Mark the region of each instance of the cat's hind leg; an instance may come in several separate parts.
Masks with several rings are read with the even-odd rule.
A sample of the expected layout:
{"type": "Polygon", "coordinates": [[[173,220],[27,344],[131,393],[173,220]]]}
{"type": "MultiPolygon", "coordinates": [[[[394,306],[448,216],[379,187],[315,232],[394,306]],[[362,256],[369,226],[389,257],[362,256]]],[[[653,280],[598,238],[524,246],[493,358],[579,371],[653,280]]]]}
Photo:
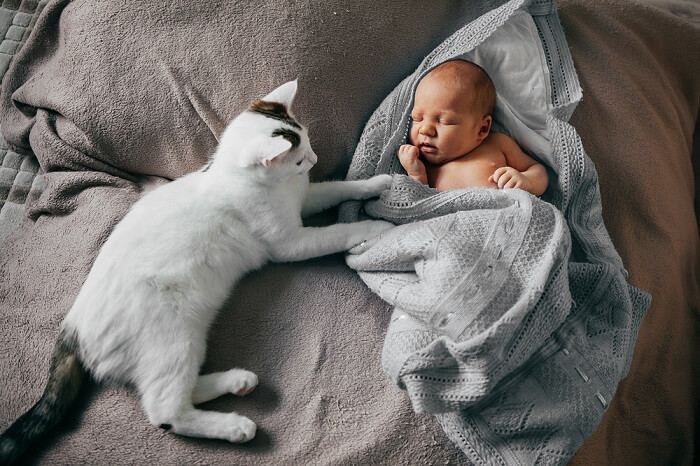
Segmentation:
{"type": "Polygon", "coordinates": [[[136,383],[141,395],[141,402],[151,424],[180,435],[205,438],[221,439],[236,443],[249,442],[256,434],[256,424],[249,419],[235,413],[225,413],[195,409],[193,402],[193,394],[198,382],[198,371],[204,350],[188,345],[172,346],[164,345],[165,350],[151,352],[143,356],[140,375],[136,383]]]}
{"type": "MultiPolygon", "coordinates": [[[[235,443],[246,442],[254,438],[256,431],[256,426],[254,422],[244,416],[233,413],[224,413],[197,409],[193,406],[191,385],[189,390],[184,386],[163,386],[153,385],[142,392],[142,404],[150,422],[154,425],[177,434],[192,437],[220,439],[235,443]]],[[[178,380],[174,380],[175,385],[178,380]]]]}
{"type": "Polygon", "coordinates": [[[230,369],[232,370],[201,375],[198,378],[192,394],[192,400],[194,404],[202,403],[230,393],[239,396],[243,396],[253,391],[258,383],[258,377],[253,373],[249,371],[241,369],[230,369]]]}

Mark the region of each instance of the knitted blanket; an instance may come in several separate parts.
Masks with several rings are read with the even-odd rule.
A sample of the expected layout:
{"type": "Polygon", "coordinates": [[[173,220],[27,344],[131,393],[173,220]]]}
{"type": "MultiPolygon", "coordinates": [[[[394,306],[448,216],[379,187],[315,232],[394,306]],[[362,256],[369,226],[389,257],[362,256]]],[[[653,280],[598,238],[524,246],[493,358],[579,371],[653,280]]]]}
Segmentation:
{"type": "MultiPolygon", "coordinates": [[[[402,81],[372,115],[358,144],[347,179],[359,179],[382,173],[395,174],[392,188],[376,201],[344,204],[339,216],[344,222],[364,217],[383,218],[399,225],[382,237],[354,248],[345,259],[372,291],[395,307],[381,356],[384,370],[408,395],[416,412],[433,413],[450,438],[474,464],[559,464],[567,461],[599,422],[622,377],[627,373],[640,322],[650,302],[649,295],[627,283],[627,274],[604,226],[596,171],[575,130],[567,121],[582,94],[553,2],[513,0],[461,28],[426,57],[415,72],[402,81]],[[439,192],[406,177],[395,155],[399,146],[405,143],[415,85],[426,72],[443,61],[463,56],[488,65],[488,39],[515,18],[533,22],[537,32],[530,37],[541,55],[545,105],[539,128],[524,116],[528,109],[520,108],[511,91],[524,83],[492,74],[499,94],[495,120],[530,152],[551,169],[550,186],[541,200],[519,189],[502,190],[477,188],[439,192]]],[[[500,41],[495,50],[523,45],[522,38],[500,41]]]]}

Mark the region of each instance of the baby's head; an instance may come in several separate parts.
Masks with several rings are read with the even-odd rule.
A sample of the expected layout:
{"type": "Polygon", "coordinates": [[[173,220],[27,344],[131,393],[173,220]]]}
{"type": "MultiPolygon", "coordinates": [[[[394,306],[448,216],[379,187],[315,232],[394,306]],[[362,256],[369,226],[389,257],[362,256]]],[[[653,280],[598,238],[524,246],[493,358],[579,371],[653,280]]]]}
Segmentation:
{"type": "Polygon", "coordinates": [[[416,89],[414,103],[411,115],[413,122],[410,132],[410,143],[418,147],[424,159],[433,164],[442,164],[460,157],[478,147],[488,135],[491,128],[492,114],[496,99],[495,87],[486,72],[476,64],[462,60],[451,60],[437,66],[421,79],[416,89]]]}

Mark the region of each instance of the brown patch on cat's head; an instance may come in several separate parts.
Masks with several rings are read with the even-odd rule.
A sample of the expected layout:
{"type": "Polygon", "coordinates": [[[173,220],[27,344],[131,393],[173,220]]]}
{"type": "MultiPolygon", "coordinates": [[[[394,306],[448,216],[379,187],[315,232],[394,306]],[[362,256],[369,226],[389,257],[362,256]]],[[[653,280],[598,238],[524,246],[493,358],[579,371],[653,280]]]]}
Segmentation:
{"type": "Polygon", "coordinates": [[[279,120],[293,127],[301,129],[301,127],[288,112],[286,106],[278,102],[274,102],[257,99],[250,104],[249,111],[256,113],[259,113],[267,117],[279,120]]]}

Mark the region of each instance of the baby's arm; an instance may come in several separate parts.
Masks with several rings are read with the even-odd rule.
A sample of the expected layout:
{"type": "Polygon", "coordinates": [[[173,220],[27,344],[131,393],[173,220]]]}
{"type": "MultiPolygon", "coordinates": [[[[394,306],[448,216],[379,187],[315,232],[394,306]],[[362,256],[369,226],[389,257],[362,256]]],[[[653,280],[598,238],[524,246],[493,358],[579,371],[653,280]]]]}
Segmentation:
{"type": "Polygon", "coordinates": [[[548,175],[545,167],[523,152],[519,146],[513,139],[506,135],[501,133],[494,133],[493,136],[497,141],[506,158],[507,167],[502,167],[494,171],[490,179],[494,181],[500,188],[520,188],[525,190],[536,196],[540,196],[547,189],[548,183],[548,175]]]}
{"type": "Polygon", "coordinates": [[[411,178],[418,182],[426,185],[428,184],[427,173],[425,166],[419,158],[419,151],[418,147],[408,144],[400,146],[398,153],[398,157],[401,164],[411,178]]]}

